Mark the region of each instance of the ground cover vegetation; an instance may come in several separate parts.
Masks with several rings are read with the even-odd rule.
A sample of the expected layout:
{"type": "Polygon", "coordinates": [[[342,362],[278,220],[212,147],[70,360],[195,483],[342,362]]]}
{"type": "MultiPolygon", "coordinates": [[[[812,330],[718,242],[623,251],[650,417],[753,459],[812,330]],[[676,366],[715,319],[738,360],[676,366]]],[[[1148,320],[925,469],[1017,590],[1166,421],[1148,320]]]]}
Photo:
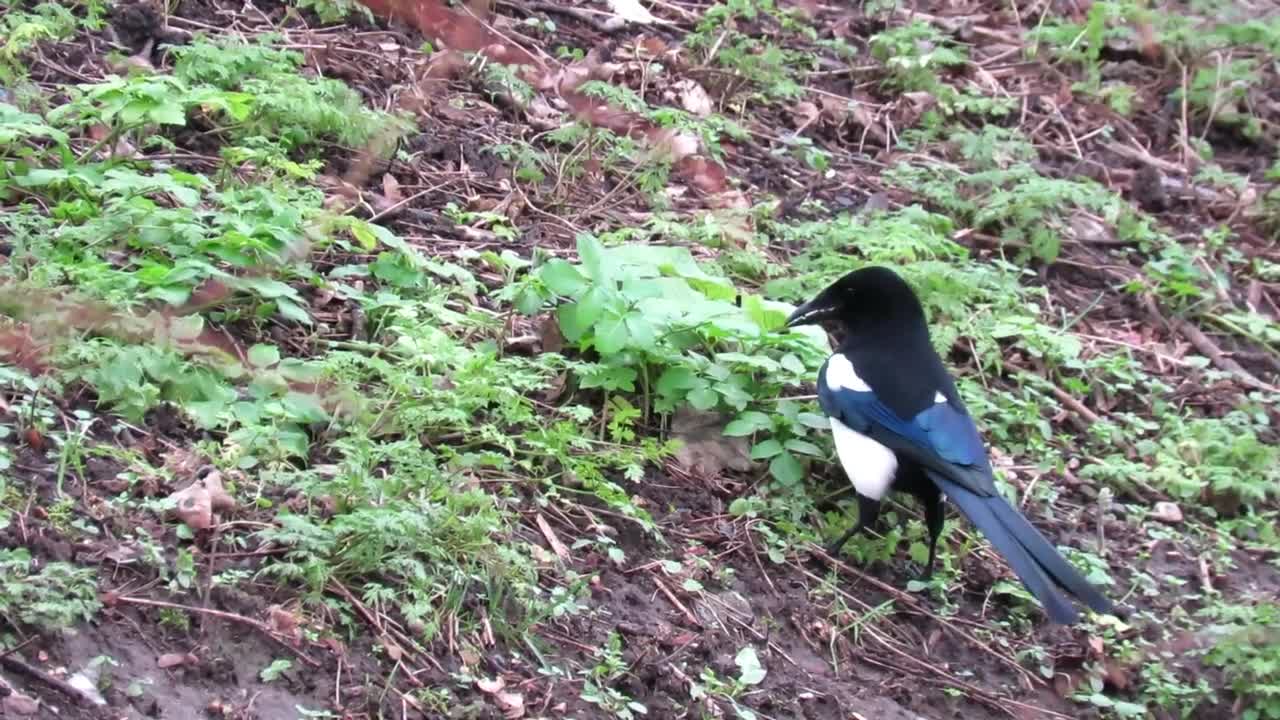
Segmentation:
{"type": "Polygon", "coordinates": [[[814,718],[1280,718],[1280,412],[1280,153],[1280,11],[1242,2],[787,3],[780,0],[447,3],[337,0],[132,2],[0,0],[0,702],[6,715],[47,717],[814,718]],[[820,330],[782,331],[789,309],[849,270],[869,263],[894,266],[921,294],[941,351],[990,446],[1002,490],[1127,612],[1056,628],[970,526],[948,522],[933,578],[916,582],[928,535],[910,500],[891,503],[881,532],[852,540],[837,560],[819,550],[855,520],[812,387],[830,345],[820,330]]]}

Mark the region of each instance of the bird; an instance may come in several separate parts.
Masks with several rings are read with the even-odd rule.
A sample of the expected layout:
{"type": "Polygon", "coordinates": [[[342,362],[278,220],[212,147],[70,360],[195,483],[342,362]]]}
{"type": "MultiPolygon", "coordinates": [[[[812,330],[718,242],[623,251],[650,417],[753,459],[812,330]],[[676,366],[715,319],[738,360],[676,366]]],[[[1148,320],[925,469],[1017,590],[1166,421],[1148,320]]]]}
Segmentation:
{"type": "Polygon", "coordinates": [[[833,558],[853,535],[875,524],[882,500],[890,490],[910,493],[923,505],[929,538],[928,560],[922,578],[932,577],[938,539],[944,524],[944,495],[982,532],[1056,624],[1074,625],[1081,616],[1069,595],[1100,613],[1111,613],[1113,603],[1081,575],[1029,521],[998,492],[985,445],[944,364],[933,347],[922,304],[908,283],[889,267],[870,265],[851,271],[791,312],[785,327],[831,323],[843,332],[843,339],[818,371],[818,401],[830,424],[838,460],[859,498],[858,523],[826,549],[833,558]]]}

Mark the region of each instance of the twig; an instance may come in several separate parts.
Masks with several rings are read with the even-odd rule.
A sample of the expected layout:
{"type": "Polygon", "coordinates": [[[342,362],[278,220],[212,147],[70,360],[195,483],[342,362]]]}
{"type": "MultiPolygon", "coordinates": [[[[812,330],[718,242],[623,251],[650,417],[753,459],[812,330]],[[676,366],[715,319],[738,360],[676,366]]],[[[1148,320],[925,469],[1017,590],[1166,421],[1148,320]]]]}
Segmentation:
{"type": "Polygon", "coordinates": [[[199,613],[250,626],[258,630],[279,644],[292,652],[305,663],[315,668],[321,667],[321,663],[312,658],[300,649],[293,646],[276,635],[275,631],[264,622],[242,615],[210,608],[203,608],[144,598],[120,595],[113,598],[114,602],[171,609],[192,613],[199,613]]]}
{"type": "Polygon", "coordinates": [[[73,699],[77,704],[88,707],[98,706],[100,703],[93,698],[69,683],[50,674],[15,657],[5,656],[0,658],[0,665],[13,672],[25,675],[55,689],[73,699]]]}
{"type": "Polygon", "coordinates": [[[693,614],[656,575],[653,575],[653,581],[657,587],[678,610],[682,612],[688,622],[695,627],[702,627],[702,623],[693,614]]]}
{"type": "MultiPolygon", "coordinates": [[[[934,613],[915,597],[864,573],[849,565],[828,555],[823,549],[811,544],[807,550],[823,558],[842,571],[872,584],[936,620],[937,622],[1019,673],[1032,687],[1042,681],[1011,658],[997,651],[968,632],[960,628],[949,620],[934,613]]],[[[796,565],[803,573],[815,580],[821,581],[807,569],[796,565]]]]}
{"type": "Polygon", "coordinates": [[[569,550],[558,537],[548,522],[540,512],[535,514],[535,521],[539,529],[557,556],[563,561],[568,562],[571,558],[569,550]]]}
{"type": "Polygon", "coordinates": [[[1154,299],[1149,294],[1142,297],[1144,307],[1153,321],[1165,323],[1184,337],[1213,363],[1219,369],[1234,375],[1243,383],[1253,388],[1267,392],[1280,392],[1278,388],[1262,381],[1252,374],[1233,359],[1229,357],[1196,325],[1184,319],[1175,316],[1166,318],[1161,312],[1154,299]]]}
{"type": "Polygon", "coordinates": [[[1079,400],[1066,392],[1057,386],[1052,386],[1052,391],[1055,397],[1069,409],[1091,424],[1096,424],[1103,421],[1098,415],[1088,408],[1079,400]]]}

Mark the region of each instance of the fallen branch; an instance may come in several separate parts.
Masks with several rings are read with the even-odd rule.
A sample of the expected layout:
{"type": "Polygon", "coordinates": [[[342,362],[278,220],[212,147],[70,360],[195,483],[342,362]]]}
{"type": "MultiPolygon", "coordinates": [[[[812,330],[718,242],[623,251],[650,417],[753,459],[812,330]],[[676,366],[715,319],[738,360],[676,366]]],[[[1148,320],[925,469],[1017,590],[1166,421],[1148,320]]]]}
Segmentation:
{"type": "Polygon", "coordinates": [[[234,613],[208,608],[203,608],[144,598],[119,595],[111,596],[109,604],[122,603],[137,605],[163,608],[208,615],[255,628],[277,643],[290,651],[306,664],[314,668],[320,668],[322,664],[312,658],[303,651],[280,638],[270,626],[263,622],[252,618],[234,613]]]}
{"type": "Polygon", "coordinates": [[[1273,393],[1280,392],[1280,389],[1259,379],[1230,357],[1197,326],[1189,321],[1178,317],[1164,317],[1155,301],[1150,295],[1144,295],[1142,299],[1143,306],[1153,322],[1163,323],[1180,334],[1210,360],[1218,369],[1236,376],[1241,382],[1255,389],[1273,393]]]}
{"type": "MultiPolygon", "coordinates": [[[[1014,659],[1000,653],[968,632],[960,628],[947,619],[933,612],[915,596],[866,574],[847,564],[828,555],[824,549],[811,543],[808,548],[809,552],[826,560],[839,570],[871,584],[934,619],[940,624],[1017,672],[1024,678],[1030,687],[1044,683],[1038,677],[1023,667],[1014,659]]],[[[816,580],[821,580],[807,569],[796,565],[806,575],[816,580]]]]}
{"type": "Polygon", "coordinates": [[[87,707],[93,707],[101,705],[97,700],[69,683],[15,657],[9,656],[0,656],[0,665],[13,672],[24,675],[55,689],[74,700],[77,704],[87,707]]]}

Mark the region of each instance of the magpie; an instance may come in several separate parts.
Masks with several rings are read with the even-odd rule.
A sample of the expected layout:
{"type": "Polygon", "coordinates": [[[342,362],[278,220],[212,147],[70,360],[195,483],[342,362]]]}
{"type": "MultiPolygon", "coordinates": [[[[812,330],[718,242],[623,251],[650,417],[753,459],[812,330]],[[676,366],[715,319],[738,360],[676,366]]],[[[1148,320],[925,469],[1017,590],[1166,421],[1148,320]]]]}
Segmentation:
{"type": "Polygon", "coordinates": [[[819,402],[830,423],[839,461],[859,497],[858,523],[827,549],[834,557],[851,536],[876,522],[883,497],[891,490],[906,491],[923,504],[930,543],[924,578],[932,575],[938,538],[944,523],[943,495],[951,500],[997,549],[1054,622],[1069,625],[1079,621],[1078,611],[1062,589],[1098,612],[1111,612],[1112,604],[1068,563],[1032,524],[998,493],[984,444],[945,367],[932,346],[923,308],[909,285],[892,270],[872,265],[851,272],[796,309],[787,320],[787,328],[831,321],[845,334],[837,349],[820,368],[817,385],[819,402]]]}

